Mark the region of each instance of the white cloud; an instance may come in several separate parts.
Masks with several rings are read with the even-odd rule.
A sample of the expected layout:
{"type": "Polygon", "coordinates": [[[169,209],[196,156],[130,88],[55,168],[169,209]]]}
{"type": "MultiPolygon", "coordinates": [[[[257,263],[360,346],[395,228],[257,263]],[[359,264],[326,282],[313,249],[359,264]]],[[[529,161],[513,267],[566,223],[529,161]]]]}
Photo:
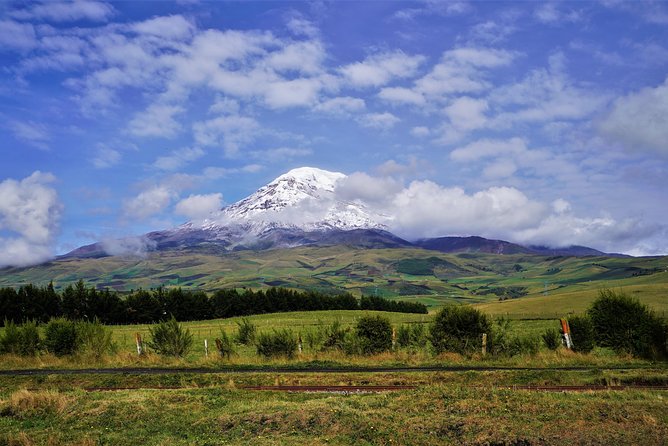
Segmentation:
{"type": "Polygon", "coordinates": [[[450,153],[450,158],[455,161],[464,162],[476,161],[485,158],[496,157],[500,156],[505,157],[521,154],[527,152],[527,146],[526,141],[521,138],[515,137],[507,140],[483,139],[471,143],[465,146],[457,148],[450,153]]]}
{"type": "Polygon", "coordinates": [[[508,235],[516,231],[531,227],[541,220],[544,212],[544,206],[532,201],[518,189],[505,187],[494,187],[469,195],[459,188],[446,188],[430,181],[415,181],[395,196],[391,215],[396,216],[391,228],[401,235],[414,238],[440,236],[447,234],[454,235],[508,235]]]}
{"type": "Polygon", "coordinates": [[[322,45],[319,41],[300,41],[298,42],[290,43],[279,50],[272,53],[268,56],[265,63],[274,70],[278,72],[298,72],[308,74],[315,74],[322,71],[322,63],[325,57],[325,51],[322,45]]]}
{"type": "Polygon", "coordinates": [[[306,148],[280,147],[278,148],[251,152],[251,156],[255,158],[270,161],[281,161],[299,157],[305,157],[313,154],[313,150],[306,148]]]}
{"type": "Polygon", "coordinates": [[[223,197],[221,193],[213,193],[215,194],[199,195],[191,195],[188,197],[179,201],[175,207],[175,212],[192,220],[196,220],[205,218],[213,212],[221,209],[223,201],[223,197]]]}
{"type": "Polygon", "coordinates": [[[169,155],[158,157],[153,164],[154,167],[160,170],[169,171],[174,171],[179,169],[189,163],[202,157],[205,153],[201,148],[197,147],[190,148],[186,147],[181,149],[173,150],[169,155]]]}
{"type": "Polygon", "coordinates": [[[148,252],[156,246],[156,242],[145,237],[141,236],[142,237],[105,238],[101,241],[102,247],[108,255],[115,256],[145,257],[148,252]]]}
{"type": "Polygon", "coordinates": [[[314,107],[314,110],[320,112],[335,115],[347,115],[364,110],[366,106],[365,102],[362,98],[348,97],[336,97],[324,101],[314,107]]]}
{"type": "Polygon", "coordinates": [[[382,53],[373,55],[368,57],[363,61],[354,63],[341,67],[340,70],[345,79],[352,85],[358,87],[376,87],[384,85],[396,78],[405,78],[414,76],[420,66],[424,61],[426,57],[419,55],[411,56],[399,51],[394,52],[382,53]]]}
{"type": "Polygon", "coordinates": [[[101,146],[96,150],[96,154],[92,161],[94,167],[99,169],[103,169],[115,166],[120,162],[122,157],[120,152],[114,149],[105,146],[101,146]]]}
{"type": "Polygon", "coordinates": [[[616,99],[612,104],[610,112],[599,124],[599,130],[613,142],[620,142],[630,149],[639,151],[648,150],[668,156],[668,78],[664,83],[655,88],[649,87],[616,99]]]}
{"type": "Polygon", "coordinates": [[[378,96],[382,99],[389,102],[404,103],[408,104],[421,105],[425,104],[425,98],[421,93],[411,89],[402,87],[385,87],[379,92],[378,96]]]}
{"type": "Polygon", "coordinates": [[[608,102],[608,97],[587,85],[578,85],[564,73],[566,61],[562,53],[556,53],[549,58],[549,69],[537,69],[532,71],[520,82],[497,88],[489,96],[489,102],[504,110],[495,117],[489,125],[495,128],[508,128],[518,123],[526,123],[547,122],[559,120],[574,120],[586,118],[598,111],[608,102]]]}
{"type": "Polygon", "coordinates": [[[143,112],[138,113],[129,123],[129,131],[136,136],[153,137],[172,138],[181,130],[181,126],[174,118],[175,115],[183,113],[185,109],[179,106],[171,105],[152,104],[143,112]]]}
{"type": "Polygon", "coordinates": [[[298,36],[304,36],[313,38],[319,36],[319,31],[317,27],[310,21],[301,17],[297,16],[289,19],[286,25],[289,30],[294,34],[298,36]]]}
{"type": "Polygon", "coordinates": [[[0,52],[9,50],[28,51],[36,47],[38,43],[33,25],[29,24],[18,23],[10,20],[0,20],[0,52]]]}
{"type": "Polygon", "coordinates": [[[144,220],[165,210],[176,196],[174,190],[165,185],[158,185],[149,188],[141,192],[135,197],[124,201],[123,208],[124,216],[132,220],[144,220]]]}
{"type": "Polygon", "coordinates": [[[226,156],[233,156],[237,155],[241,148],[254,140],[260,127],[256,120],[248,117],[231,115],[218,117],[210,120],[194,123],[193,129],[196,142],[205,146],[223,146],[226,156]]]}
{"type": "Polygon", "coordinates": [[[0,266],[23,266],[38,263],[48,259],[52,255],[54,238],[57,231],[62,210],[56,191],[49,184],[56,180],[53,175],[37,171],[20,181],[9,179],[0,182],[0,231],[9,232],[9,236],[0,237],[0,266]]]}
{"type": "Polygon", "coordinates": [[[50,137],[47,128],[42,124],[31,121],[22,122],[20,121],[9,121],[7,124],[16,139],[20,140],[40,149],[45,150],[49,148],[48,144],[50,137]]]}
{"type": "Polygon", "coordinates": [[[483,99],[476,99],[464,96],[457,99],[444,109],[444,113],[449,119],[451,125],[458,131],[468,131],[483,127],[487,121],[485,113],[489,108],[487,101],[483,99]]]}
{"type": "Polygon", "coordinates": [[[372,113],[366,114],[360,117],[357,121],[364,127],[382,130],[388,130],[399,122],[400,122],[400,118],[388,112],[382,113],[372,113]]]}
{"type": "Polygon", "coordinates": [[[486,166],[483,170],[483,177],[490,179],[501,179],[511,177],[517,170],[517,166],[512,160],[508,160],[500,159],[486,166]]]}
{"type": "Polygon", "coordinates": [[[543,3],[538,6],[534,12],[534,16],[540,23],[552,24],[568,22],[574,23],[582,20],[582,16],[581,12],[575,10],[563,11],[559,8],[562,6],[555,3],[543,3]]]}
{"type": "Polygon", "coordinates": [[[401,183],[389,177],[380,178],[371,176],[362,172],[356,172],[339,181],[336,187],[336,194],[338,198],[347,201],[354,201],[359,200],[368,205],[376,205],[390,201],[394,195],[400,191],[404,187],[401,183]]]}
{"type": "Polygon", "coordinates": [[[486,80],[486,75],[482,70],[509,65],[516,56],[513,52],[504,50],[470,47],[463,47],[447,51],[443,55],[440,62],[434,66],[429,73],[415,82],[415,89],[427,97],[437,99],[442,96],[457,93],[471,93],[480,92],[489,88],[490,84],[486,80]]]}
{"type": "Polygon", "coordinates": [[[65,22],[83,20],[87,20],[97,22],[105,22],[115,14],[114,8],[109,4],[104,2],[85,0],[75,0],[73,1],[48,1],[41,3],[34,4],[24,9],[15,10],[10,12],[10,15],[21,20],[38,19],[59,22],[65,22]]]}
{"type": "Polygon", "coordinates": [[[413,136],[421,138],[428,137],[431,133],[431,132],[428,127],[422,126],[417,126],[412,128],[410,132],[413,136]]]}
{"type": "Polygon", "coordinates": [[[138,33],[169,39],[181,40],[191,38],[195,29],[194,25],[182,16],[178,15],[169,16],[157,17],[131,25],[131,29],[138,33]]]}

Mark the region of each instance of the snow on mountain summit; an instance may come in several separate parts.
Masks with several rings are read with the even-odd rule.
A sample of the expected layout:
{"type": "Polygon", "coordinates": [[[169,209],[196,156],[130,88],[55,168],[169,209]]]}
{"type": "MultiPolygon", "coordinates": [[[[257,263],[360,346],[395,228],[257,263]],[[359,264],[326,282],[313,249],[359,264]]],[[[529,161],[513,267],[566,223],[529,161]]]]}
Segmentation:
{"type": "Polygon", "coordinates": [[[269,229],[282,228],[292,228],[312,230],[339,229],[343,230],[358,229],[385,229],[383,222],[386,218],[368,210],[363,203],[340,200],[336,194],[337,184],[347,178],[346,174],[310,167],[300,167],[281,175],[246,198],[222,209],[202,222],[201,228],[210,230],[228,226],[241,226],[250,233],[259,234],[269,229]]]}

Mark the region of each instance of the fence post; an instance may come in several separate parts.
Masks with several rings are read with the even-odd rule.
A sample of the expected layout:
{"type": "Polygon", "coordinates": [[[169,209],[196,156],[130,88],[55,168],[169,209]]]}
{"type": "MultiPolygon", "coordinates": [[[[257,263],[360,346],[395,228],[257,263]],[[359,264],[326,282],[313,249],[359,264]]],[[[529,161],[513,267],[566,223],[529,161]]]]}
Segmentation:
{"type": "Polygon", "coordinates": [[[487,351],[487,333],[483,333],[482,336],[482,355],[485,356],[487,351]]]}
{"type": "Polygon", "coordinates": [[[208,345],[208,341],[206,338],[204,341],[205,357],[208,357],[209,352],[208,345]]]}
{"type": "Polygon", "coordinates": [[[138,355],[140,355],[140,356],[144,353],[143,342],[141,335],[138,331],[135,335],[136,346],[138,355]]]}

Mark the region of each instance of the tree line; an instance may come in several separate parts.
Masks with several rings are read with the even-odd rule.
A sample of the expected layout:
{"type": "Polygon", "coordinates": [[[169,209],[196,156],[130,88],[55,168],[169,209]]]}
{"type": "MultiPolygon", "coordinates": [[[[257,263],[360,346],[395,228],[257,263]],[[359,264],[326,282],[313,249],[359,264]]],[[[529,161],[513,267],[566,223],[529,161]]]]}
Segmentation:
{"type": "Polygon", "coordinates": [[[62,317],[72,320],[98,320],[105,324],[127,324],[150,323],[174,318],[179,321],[202,320],[278,312],[329,310],[375,310],[414,313],[428,313],[424,304],[401,301],[392,301],[378,297],[364,297],[359,301],[349,293],[332,295],[309,291],[298,291],[282,288],[254,291],[250,289],[221,289],[210,295],[202,291],[186,290],[178,288],[144,290],[140,289],[124,294],[108,289],[101,290],[86,286],[82,280],[66,287],[61,291],[56,291],[52,283],[46,286],[25,285],[17,289],[9,287],[0,288],[0,323],[6,320],[16,323],[27,321],[46,322],[53,318],[62,317]]]}

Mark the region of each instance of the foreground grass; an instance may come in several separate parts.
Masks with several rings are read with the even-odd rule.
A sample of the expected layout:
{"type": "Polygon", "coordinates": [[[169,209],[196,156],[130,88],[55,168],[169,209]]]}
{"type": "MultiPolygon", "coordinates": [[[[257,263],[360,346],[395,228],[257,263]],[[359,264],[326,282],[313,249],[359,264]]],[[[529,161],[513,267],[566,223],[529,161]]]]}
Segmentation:
{"type": "MultiPolygon", "coordinates": [[[[4,378],[0,380],[0,444],[92,445],[97,444],[132,445],[208,445],[231,444],[286,445],[372,445],[457,444],[480,445],[507,444],[523,445],[580,444],[630,445],[634,444],[659,445],[668,437],[668,408],[665,391],[637,391],[585,393],[540,393],[499,389],[495,386],[511,383],[575,383],[600,382],[611,377],[595,373],[511,372],[472,373],[345,375],[257,375],[152,377],[87,375],[69,379],[57,376],[4,378]],[[352,394],[252,392],[241,389],[245,384],[418,384],[418,390],[378,394],[352,394]],[[107,392],[86,392],[81,388],[90,385],[128,387],[179,385],[186,388],[171,390],[142,389],[107,392]]],[[[656,379],[665,379],[665,372],[655,371],[656,379]]],[[[616,372],[618,381],[625,378],[616,372]]]]}

